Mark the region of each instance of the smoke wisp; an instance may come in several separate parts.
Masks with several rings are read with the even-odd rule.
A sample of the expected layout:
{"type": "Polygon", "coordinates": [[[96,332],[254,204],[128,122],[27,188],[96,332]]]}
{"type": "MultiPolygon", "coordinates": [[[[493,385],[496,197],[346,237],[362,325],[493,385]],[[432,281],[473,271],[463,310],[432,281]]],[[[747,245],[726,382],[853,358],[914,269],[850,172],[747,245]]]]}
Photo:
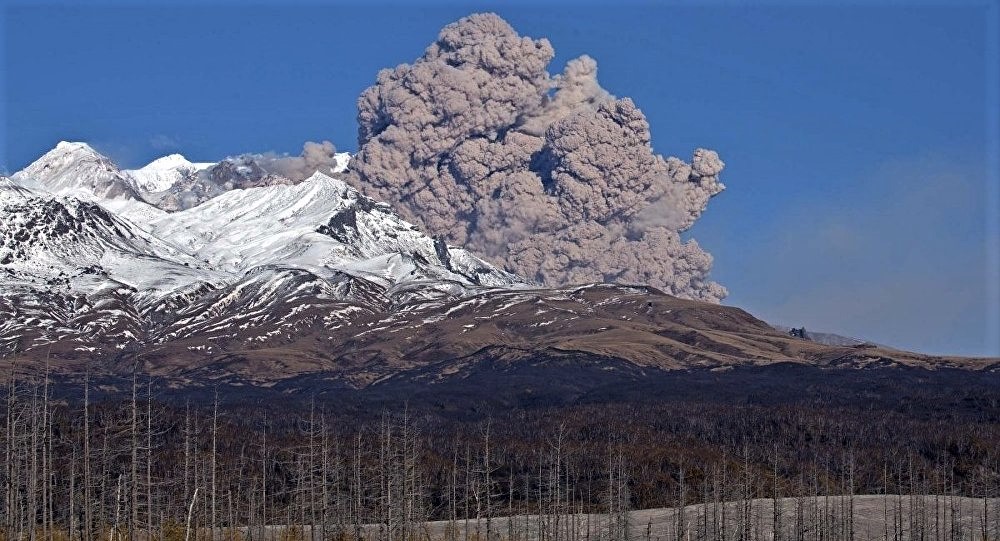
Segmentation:
{"type": "Polygon", "coordinates": [[[495,14],[475,14],[446,26],[418,60],[379,72],[376,83],[364,91],[358,101],[359,151],[351,161],[352,181],[365,194],[392,203],[404,217],[431,232],[473,250],[513,272],[546,285],[609,281],[650,284],[676,296],[717,302],[727,294],[724,287],[708,279],[713,258],[693,240],[683,242],[679,234],[691,227],[713,196],[724,190],[718,176],[724,165],[715,152],[698,148],[690,163],[653,153],[647,119],[629,98],[617,99],[597,83],[597,63],[586,55],[569,62],[561,75],[551,76],[547,69],[555,51],[547,40],[519,36],[508,23],[495,14]]]}

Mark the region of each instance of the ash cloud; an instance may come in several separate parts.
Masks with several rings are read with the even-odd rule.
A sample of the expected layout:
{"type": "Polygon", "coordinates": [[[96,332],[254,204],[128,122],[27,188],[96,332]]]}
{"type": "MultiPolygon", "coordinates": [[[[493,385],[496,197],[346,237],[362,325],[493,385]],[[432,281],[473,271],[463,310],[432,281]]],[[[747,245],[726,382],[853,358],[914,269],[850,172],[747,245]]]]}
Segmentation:
{"type": "Polygon", "coordinates": [[[586,55],[569,62],[561,75],[551,76],[547,69],[555,51],[547,40],[520,36],[496,14],[475,14],[447,26],[417,61],[379,72],[376,83],[364,91],[358,101],[359,151],[351,161],[352,181],[365,194],[393,203],[403,216],[427,230],[480,253],[506,269],[546,285],[606,281],[650,284],[677,296],[718,302],[727,294],[724,287],[707,279],[713,258],[692,240],[685,242],[679,237],[700,215],[710,199],[725,187],[718,180],[723,164],[715,152],[698,148],[690,163],[653,153],[647,119],[630,99],[616,99],[597,83],[597,63],[586,55]]]}
{"type": "Polygon", "coordinates": [[[330,141],[316,142],[307,141],[304,145],[303,150],[300,156],[281,156],[271,153],[252,156],[255,162],[268,173],[281,176],[296,182],[304,180],[317,171],[329,174],[337,165],[335,157],[336,149],[330,141]]]}

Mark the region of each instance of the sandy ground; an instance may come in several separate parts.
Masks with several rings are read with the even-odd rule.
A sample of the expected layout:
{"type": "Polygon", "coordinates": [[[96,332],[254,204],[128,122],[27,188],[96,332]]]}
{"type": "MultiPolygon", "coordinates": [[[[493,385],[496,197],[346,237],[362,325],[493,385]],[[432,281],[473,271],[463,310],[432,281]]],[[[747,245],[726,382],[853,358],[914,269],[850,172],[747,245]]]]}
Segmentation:
{"type": "MultiPolygon", "coordinates": [[[[633,541],[684,541],[702,539],[717,541],[769,541],[777,538],[793,541],[879,540],[906,541],[1000,541],[1000,498],[989,499],[941,496],[864,495],[849,499],[845,497],[793,498],[779,499],[781,533],[775,537],[773,501],[769,499],[688,506],[683,509],[683,517],[673,508],[639,510],[630,512],[627,532],[616,526],[614,521],[604,514],[524,515],[475,520],[436,521],[419,524],[406,535],[412,541],[597,541],[613,539],[627,539],[633,541]]],[[[321,529],[299,528],[290,536],[283,526],[269,526],[266,531],[258,528],[241,531],[245,541],[264,540],[293,541],[300,539],[322,541],[321,529]]],[[[373,540],[387,540],[384,526],[368,524],[361,527],[363,538],[373,540]]],[[[337,539],[336,526],[330,525],[326,532],[326,539],[337,539]]],[[[353,541],[353,527],[347,526],[343,541],[353,541]]],[[[401,539],[402,530],[397,530],[391,539],[401,539]]]]}

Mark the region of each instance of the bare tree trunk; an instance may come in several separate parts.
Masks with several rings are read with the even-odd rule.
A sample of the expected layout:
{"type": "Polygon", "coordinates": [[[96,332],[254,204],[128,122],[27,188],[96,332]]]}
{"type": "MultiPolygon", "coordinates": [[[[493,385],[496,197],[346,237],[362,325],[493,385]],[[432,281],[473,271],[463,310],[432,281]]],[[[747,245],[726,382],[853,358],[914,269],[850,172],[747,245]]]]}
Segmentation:
{"type": "Polygon", "coordinates": [[[74,539],[75,525],[74,521],[75,517],[75,505],[76,495],[75,491],[76,469],[76,445],[74,444],[71,451],[68,496],[68,513],[67,535],[70,540],[74,539]]]}
{"type": "Polygon", "coordinates": [[[353,513],[353,517],[355,541],[360,541],[362,538],[362,493],[363,489],[362,485],[361,464],[362,434],[359,432],[356,439],[356,443],[354,451],[353,472],[354,484],[352,503],[354,508],[353,513]]]}
{"type": "Polygon", "coordinates": [[[14,458],[14,415],[16,380],[16,358],[12,357],[11,361],[6,408],[5,453],[5,510],[4,525],[7,532],[15,532],[15,506],[14,473],[15,469],[14,458]]]}
{"type": "Polygon", "coordinates": [[[146,418],[147,424],[146,429],[147,433],[146,444],[146,508],[147,516],[146,527],[147,541],[152,541],[153,529],[153,521],[154,513],[152,491],[152,465],[153,459],[152,452],[153,448],[152,443],[152,378],[150,375],[147,385],[147,405],[146,418]]]}
{"type": "Polygon", "coordinates": [[[48,399],[49,391],[49,357],[46,353],[41,420],[41,462],[42,538],[48,540],[51,533],[50,526],[50,480],[51,476],[49,459],[50,439],[50,423],[48,399]]]}
{"type": "Polygon", "coordinates": [[[325,541],[327,537],[328,517],[329,495],[328,489],[329,483],[327,482],[329,473],[329,444],[327,430],[325,420],[325,414],[321,414],[320,426],[321,438],[321,473],[319,477],[321,492],[321,507],[320,511],[321,521],[321,532],[320,539],[325,541]]]}
{"type": "Polygon", "coordinates": [[[213,408],[212,431],[212,441],[210,467],[211,485],[211,523],[209,529],[210,535],[209,539],[214,541],[216,529],[218,525],[217,516],[217,451],[218,409],[219,403],[218,394],[218,390],[216,387],[213,408]]]}
{"type": "Polygon", "coordinates": [[[458,459],[458,441],[456,439],[453,449],[453,458],[451,472],[449,507],[449,541],[457,541],[457,481],[458,459]]]}
{"type": "Polygon", "coordinates": [[[267,434],[267,420],[266,413],[263,420],[262,437],[262,495],[261,499],[262,503],[262,523],[263,531],[266,532],[268,524],[268,516],[267,507],[268,495],[267,488],[268,476],[267,476],[269,464],[268,459],[267,434]]]}
{"type": "Polygon", "coordinates": [[[122,486],[124,482],[123,474],[119,474],[116,492],[115,502],[115,509],[113,525],[110,536],[111,541],[114,541],[116,535],[118,534],[121,502],[123,498],[122,490],[122,486]]]}
{"type": "Polygon", "coordinates": [[[38,413],[37,386],[32,395],[31,410],[30,445],[30,475],[28,485],[28,496],[29,500],[28,511],[28,535],[29,541],[35,541],[37,532],[36,531],[38,509],[37,508],[37,490],[39,471],[37,458],[38,440],[38,413]]]}
{"type": "Polygon", "coordinates": [[[138,359],[136,363],[133,369],[131,411],[131,426],[130,430],[131,438],[130,485],[130,490],[131,494],[130,503],[129,541],[135,541],[138,521],[138,449],[139,445],[138,424],[137,384],[138,364],[138,359]]]}
{"type": "Polygon", "coordinates": [[[773,460],[772,481],[773,487],[772,498],[773,512],[772,521],[773,537],[774,541],[780,541],[783,536],[783,531],[782,514],[778,481],[778,450],[776,444],[774,450],[773,460]]]}
{"type": "Polygon", "coordinates": [[[92,535],[93,521],[92,510],[93,500],[92,489],[93,481],[91,477],[90,434],[89,403],[89,364],[85,375],[84,390],[84,434],[83,438],[84,452],[83,462],[84,474],[84,518],[85,524],[83,525],[84,541],[92,541],[92,535]]]}
{"type": "Polygon", "coordinates": [[[191,527],[193,513],[195,504],[197,497],[198,491],[198,487],[195,487],[191,501],[188,509],[185,532],[185,541],[190,541],[191,527]]]}
{"type": "Polygon", "coordinates": [[[483,467],[484,483],[484,509],[486,517],[486,537],[487,541],[491,541],[492,537],[492,519],[493,511],[492,507],[493,491],[492,469],[491,443],[490,439],[492,419],[488,419],[486,425],[484,435],[483,467]]]}

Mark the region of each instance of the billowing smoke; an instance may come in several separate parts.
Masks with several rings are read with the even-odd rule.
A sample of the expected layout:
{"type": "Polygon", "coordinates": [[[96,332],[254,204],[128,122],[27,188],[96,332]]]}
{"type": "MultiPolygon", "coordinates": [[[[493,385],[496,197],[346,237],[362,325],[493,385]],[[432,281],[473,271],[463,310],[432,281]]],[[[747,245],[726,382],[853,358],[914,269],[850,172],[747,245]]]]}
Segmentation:
{"type": "Polygon", "coordinates": [[[447,26],[419,60],[380,72],[375,85],[365,90],[359,100],[359,151],[350,163],[357,187],[370,196],[393,203],[406,219],[483,255],[511,271],[547,285],[607,281],[650,284],[680,297],[717,301],[726,296],[725,288],[707,279],[713,259],[693,241],[682,242],[679,233],[691,227],[712,197],[724,188],[717,178],[724,164],[713,151],[697,149],[690,163],[653,153],[647,119],[630,99],[615,99],[597,83],[597,63],[586,55],[569,62],[561,75],[551,76],[546,69],[555,53],[547,40],[521,37],[497,14],[476,14],[447,26]]]}
{"type": "Polygon", "coordinates": [[[300,156],[282,156],[271,154],[253,155],[254,159],[266,172],[284,177],[296,182],[304,180],[317,171],[328,174],[337,167],[335,146],[327,140],[319,143],[309,141],[304,144],[303,150],[300,156]]]}

